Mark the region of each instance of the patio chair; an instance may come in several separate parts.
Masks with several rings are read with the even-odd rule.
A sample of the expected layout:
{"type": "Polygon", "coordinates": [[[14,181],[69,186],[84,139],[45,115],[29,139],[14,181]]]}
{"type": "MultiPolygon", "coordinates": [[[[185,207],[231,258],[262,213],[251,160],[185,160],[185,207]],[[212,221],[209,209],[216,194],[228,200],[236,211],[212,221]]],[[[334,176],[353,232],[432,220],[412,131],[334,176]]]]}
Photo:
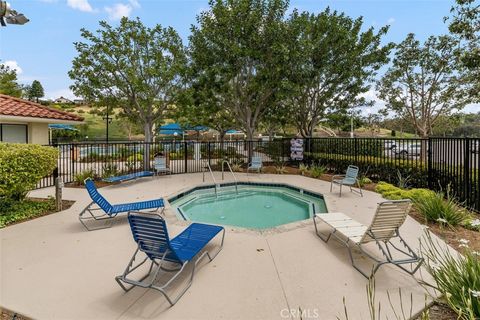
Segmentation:
{"type": "Polygon", "coordinates": [[[137,172],[129,174],[119,176],[115,176],[102,179],[103,181],[113,183],[118,182],[122,182],[137,179],[139,178],[153,176],[154,174],[153,172],[149,171],[139,171],[141,172],[137,172]]]}
{"type": "Polygon", "coordinates": [[[257,157],[252,157],[251,161],[248,165],[247,170],[247,174],[249,171],[250,170],[257,170],[258,173],[260,173],[263,166],[262,157],[261,157],[255,156],[257,157]]]}
{"type": "Polygon", "coordinates": [[[138,202],[119,204],[112,205],[99,193],[92,179],[89,178],[85,180],[86,188],[92,200],[92,202],[83,209],[79,216],[80,221],[88,231],[102,229],[111,227],[114,221],[113,219],[120,213],[125,213],[134,210],[144,210],[155,209],[149,212],[156,212],[162,208],[161,214],[164,209],[164,200],[161,198],[153,200],[138,202]],[[105,221],[108,220],[112,223],[99,227],[89,227],[88,224],[92,224],[88,221],[105,221]],[[100,214],[95,214],[96,211],[104,211],[100,214]],[[84,216],[87,212],[90,215],[84,216]]]}
{"type": "Polygon", "coordinates": [[[342,213],[337,213],[315,214],[313,218],[316,232],[319,237],[327,243],[332,236],[339,240],[341,244],[347,247],[352,265],[356,269],[363,275],[368,278],[374,276],[379,267],[385,264],[390,263],[412,275],[417,271],[423,262],[423,258],[419,257],[400,235],[399,228],[404,222],[411,208],[411,200],[382,201],[378,206],[371,223],[368,227],[359,223],[342,213]],[[355,263],[352,252],[352,247],[358,248],[362,253],[371,259],[376,263],[370,275],[360,269],[355,263]],[[375,242],[384,258],[383,260],[373,256],[364,249],[364,245],[370,242],[375,242]],[[327,234],[323,234],[318,230],[316,219],[328,225],[332,230],[327,234]],[[403,248],[400,248],[391,242],[392,239],[398,239],[403,248]],[[412,268],[408,269],[403,265],[410,264],[412,268]],[[396,258],[392,254],[392,252],[396,254],[396,258]],[[401,254],[401,258],[397,256],[401,254]]]}
{"type": "Polygon", "coordinates": [[[160,173],[171,174],[171,172],[170,168],[167,167],[166,161],[166,157],[155,157],[154,160],[154,169],[157,175],[160,173]]]}
{"type": "Polygon", "coordinates": [[[332,177],[331,184],[330,192],[332,192],[333,187],[334,183],[340,186],[340,196],[341,198],[342,190],[342,186],[345,185],[350,187],[350,192],[355,192],[359,194],[363,197],[363,193],[358,178],[359,169],[357,166],[349,165],[347,169],[346,174],[342,175],[335,175],[332,177]],[[352,189],[355,185],[358,187],[359,191],[352,189]]]}
{"type": "Polygon", "coordinates": [[[155,289],[161,292],[172,306],[179,300],[192,284],[197,264],[206,256],[211,263],[223,247],[225,232],[224,227],[197,223],[193,223],[174,238],[170,240],[165,220],[158,214],[135,212],[129,212],[128,217],[133,237],[137,244],[137,248],[129,262],[123,274],[114,278],[126,293],[136,286],[155,289]],[[175,297],[171,297],[166,290],[184,270],[188,263],[194,263],[189,274],[188,281],[183,289],[175,297]],[[212,253],[205,251],[193,262],[194,258],[202,251],[209,242],[217,236],[222,231],[221,242],[218,249],[212,253]],[[137,281],[129,277],[131,273],[149,260],[150,265],[146,274],[137,281]],[[161,272],[175,272],[165,284],[158,286],[155,281],[161,272]],[[135,264],[136,256],[141,252],[146,256],[143,260],[135,264]]]}

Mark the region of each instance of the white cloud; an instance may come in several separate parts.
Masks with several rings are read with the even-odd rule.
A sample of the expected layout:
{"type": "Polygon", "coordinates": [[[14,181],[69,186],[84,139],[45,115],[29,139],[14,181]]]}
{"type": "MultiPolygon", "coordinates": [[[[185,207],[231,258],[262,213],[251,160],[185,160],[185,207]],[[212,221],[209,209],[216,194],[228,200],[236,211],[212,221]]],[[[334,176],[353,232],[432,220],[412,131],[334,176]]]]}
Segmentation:
{"type": "Polygon", "coordinates": [[[396,21],[395,18],[392,17],[387,20],[387,24],[391,25],[396,21]]]}
{"type": "Polygon", "coordinates": [[[79,10],[85,12],[93,12],[95,11],[87,0],[67,0],[67,5],[74,9],[79,10]]]}
{"type": "Polygon", "coordinates": [[[66,88],[62,89],[61,89],[50,91],[46,90],[46,97],[53,100],[62,96],[63,97],[72,100],[77,98],[70,89],[66,88]]]}
{"type": "Polygon", "coordinates": [[[470,104],[465,107],[462,111],[466,113],[480,113],[480,103],[476,103],[478,104],[470,104]]]}
{"type": "Polygon", "coordinates": [[[136,0],[129,0],[129,3],[117,3],[112,6],[109,6],[105,7],[105,11],[108,13],[110,21],[111,20],[119,20],[123,17],[129,17],[131,13],[135,8],[139,8],[140,6],[139,2],[136,0]]]}
{"type": "Polygon", "coordinates": [[[22,73],[23,72],[22,68],[18,65],[17,61],[13,60],[8,60],[2,63],[2,64],[8,67],[12,70],[15,70],[17,74],[18,75],[22,73]]]}
{"type": "Polygon", "coordinates": [[[110,21],[111,20],[119,20],[123,17],[129,17],[133,9],[133,8],[130,4],[126,4],[118,3],[110,7],[105,7],[105,11],[108,13],[110,21]]]}

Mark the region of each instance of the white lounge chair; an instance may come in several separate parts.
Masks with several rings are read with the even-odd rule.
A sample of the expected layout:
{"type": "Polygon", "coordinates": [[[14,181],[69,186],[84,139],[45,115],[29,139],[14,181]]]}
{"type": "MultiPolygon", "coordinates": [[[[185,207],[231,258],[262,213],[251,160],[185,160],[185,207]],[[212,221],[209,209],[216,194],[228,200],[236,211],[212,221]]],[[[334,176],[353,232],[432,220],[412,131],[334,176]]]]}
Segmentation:
{"type": "Polygon", "coordinates": [[[363,195],[361,187],[360,182],[358,179],[359,168],[357,166],[349,165],[347,169],[346,174],[342,175],[335,175],[332,177],[331,184],[330,193],[333,189],[333,185],[336,184],[340,186],[340,198],[342,194],[342,186],[349,186],[351,192],[356,192],[362,196],[363,198],[363,195]],[[352,188],[356,186],[358,187],[358,191],[352,188]]]}
{"type": "Polygon", "coordinates": [[[419,257],[400,235],[399,228],[404,222],[411,208],[411,200],[396,200],[394,201],[386,201],[379,204],[370,226],[366,226],[354,220],[342,213],[337,213],[315,214],[313,218],[316,232],[321,239],[327,243],[332,236],[338,239],[341,243],[347,247],[352,265],[356,269],[363,275],[368,278],[374,276],[379,267],[385,264],[389,263],[393,264],[412,275],[416,272],[424,260],[419,257]],[[360,269],[355,263],[352,253],[352,247],[356,247],[364,254],[375,261],[375,265],[370,275],[360,269]],[[375,242],[385,259],[381,260],[364,250],[364,245],[370,242],[375,242]],[[318,229],[316,220],[319,220],[329,226],[331,230],[328,234],[323,234],[318,229]],[[390,241],[395,238],[398,238],[399,242],[405,248],[400,248],[390,241]],[[401,254],[404,256],[400,258],[392,256],[392,252],[397,254],[401,254]],[[411,264],[412,268],[408,269],[402,265],[411,264]]]}
{"type": "Polygon", "coordinates": [[[157,175],[161,173],[163,173],[167,174],[167,173],[171,174],[171,172],[170,168],[167,167],[166,161],[166,157],[155,157],[154,160],[154,168],[157,175]]]}
{"type": "Polygon", "coordinates": [[[257,170],[258,173],[260,173],[262,169],[263,166],[262,157],[255,156],[251,158],[251,163],[249,163],[247,169],[247,173],[251,170],[257,170]]]}

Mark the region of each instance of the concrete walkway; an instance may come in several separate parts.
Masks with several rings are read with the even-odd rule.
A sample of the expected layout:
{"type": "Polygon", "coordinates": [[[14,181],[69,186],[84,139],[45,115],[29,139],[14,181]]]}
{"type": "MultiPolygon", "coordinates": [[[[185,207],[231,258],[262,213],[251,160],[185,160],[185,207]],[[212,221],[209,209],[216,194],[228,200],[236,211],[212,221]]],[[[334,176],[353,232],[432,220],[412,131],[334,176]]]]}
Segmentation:
{"type": "MultiPolygon", "coordinates": [[[[303,319],[334,319],[338,316],[343,319],[343,297],[345,297],[350,319],[369,319],[366,291],[367,280],[351,266],[346,250],[333,240],[327,245],[316,237],[311,219],[264,232],[227,227],[224,249],[211,264],[203,263],[197,271],[193,285],[176,305],[170,308],[164,297],[156,291],[137,288],[125,294],[113,278],[122,273],[136,247],[126,220],[122,219],[110,229],[87,232],[77,219],[78,213],[91,201],[84,189],[65,188],[63,198],[77,201],[72,207],[65,211],[1,229],[0,274],[0,305],[7,308],[37,319],[299,319],[299,307],[303,312],[303,319]]],[[[346,191],[340,199],[337,193],[330,194],[328,182],[298,176],[284,175],[239,175],[239,179],[245,181],[284,182],[325,194],[329,212],[344,212],[360,222],[368,224],[381,197],[374,192],[365,192],[364,198],[346,191]]],[[[136,201],[168,196],[202,182],[202,174],[183,174],[166,177],[147,178],[104,188],[100,192],[113,203],[136,201]]],[[[386,295],[387,289],[400,312],[398,288],[402,288],[406,313],[410,308],[410,294],[413,298],[413,313],[418,312],[425,304],[425,291],[414,279],[393,266],[384,266],[378,272],[376,278],[377,299],[381,303],[382,319],[393,314],[386,295]]],[[[423,228],[409,217],[400,230],[411,245],[416,248],[423,228]]],[[[167,207],[167,222],[172,236],[181,231],[187,223],[178,221],[167,207]]],[[[32,191],[31,196],[44,197],[53,193],[53,188],[32,191]]],[[[371,265],[359,256],[366,269],[371,265]]]]}

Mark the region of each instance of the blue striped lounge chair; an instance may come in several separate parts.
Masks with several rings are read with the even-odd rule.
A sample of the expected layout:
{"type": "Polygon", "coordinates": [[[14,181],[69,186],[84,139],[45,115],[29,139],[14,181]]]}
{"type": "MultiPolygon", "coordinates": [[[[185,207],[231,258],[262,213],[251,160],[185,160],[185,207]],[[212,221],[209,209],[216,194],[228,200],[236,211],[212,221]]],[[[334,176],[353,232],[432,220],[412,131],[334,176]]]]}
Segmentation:
{"type": "Polygon", "coordinates": [[[164,209],[164,200],[161,198],[153,200],[120,204],[115,204],[113,205],[102,196],[98,191],[92,179],[88,178],[85,181],[86,188],[92,200],[92,201],[79,215],[79,220],[88,231],[102,229],[111,227],[113,225],[114,219],[118,214],[128,212],[134,210],[142,211],[147,210],[151,212],[157,212],[161,209],[162,213],[164,209]],[[100,226],[92,226],[93,221],[109,221],[111,223],[100,226]],[[103,212],[97,215],[97,211],[103,212]]]}
{"type": "Polygon", "coordinates": [[[196,223],[190,225],[174,238],[170,239],[165,220],[158,214],[132,211],[127,214],[134,240],[137,244],[137,248],[122,275],[117,276],[116,280],[123,290],[127,292],[136,286],[144,288],[151,288],[157,290],[163,294],[172,307],[179,300],[192,284],[197,264],[206,256],[211,262],[223,248],[225,229],[220,226],[196,223]],[[174,296],[168,293],[167,289],[186,268],[188,264],[193,264],[186,285],[174,296]],[[134,280],[131,273],[147,262],[151,262],[147,272],[143,277],[139,275],[134,280]],[[219,246],[213,253],[203,249],[215,238],[222,233],[219,246]],[[164,284],[158,284],[157,278],[165,272],[173,273],[164,284]],[[144,257],[135,262],[139,254],[144,257]]]}

